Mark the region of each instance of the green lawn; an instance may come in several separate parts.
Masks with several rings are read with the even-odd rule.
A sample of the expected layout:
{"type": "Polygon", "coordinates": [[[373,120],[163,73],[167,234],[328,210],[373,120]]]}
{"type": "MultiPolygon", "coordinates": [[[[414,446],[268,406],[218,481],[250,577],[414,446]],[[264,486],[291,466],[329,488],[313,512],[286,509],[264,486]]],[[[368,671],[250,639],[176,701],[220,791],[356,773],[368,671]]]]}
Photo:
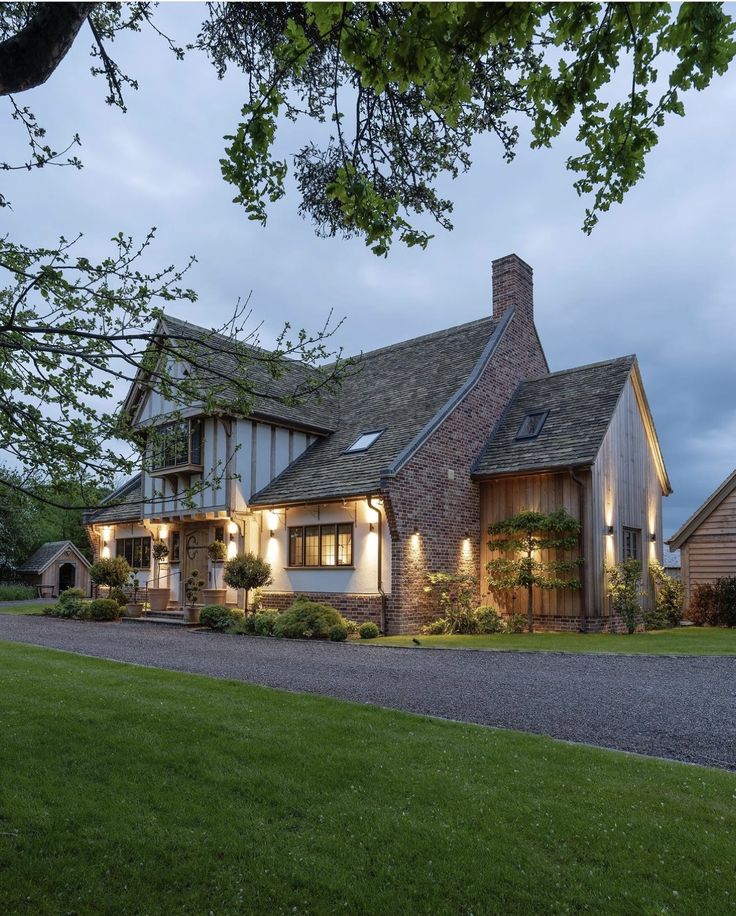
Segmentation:
{"type": "Polygon", "coordinates": [[[361,645],[398,646],[416,648],[415,638],[424,648],[450,648],[542,651],[583,653],[587,652],[604,653],[667,654],[692,655],[736,655],[736,629],[697,627],[684,627],[676,629],[638,633],[631,635],[566,633],[501,634],[490,636],[398,636],[359,641],[361,645]]]}
{"type": "Polygon", "coordinates": [[[3,912],[15,914],[136,914],[415,913],[428,914],[545,913],[726,913],[734,904],[733,840],[736,829],[736,775],[572,745],[540,737],[428,719],[330,699],[285,693],[227,681],[118,664],[44,649],[0,643],[0,773],[0,892],[3,912]]]}
{"type": "Polygon", "coordinates": [[[44,608],[48,606],[50,602],[40,602],[37,604],[24,604],[0,606],[0,614],[25,615],[41,614],[44,608]]]}

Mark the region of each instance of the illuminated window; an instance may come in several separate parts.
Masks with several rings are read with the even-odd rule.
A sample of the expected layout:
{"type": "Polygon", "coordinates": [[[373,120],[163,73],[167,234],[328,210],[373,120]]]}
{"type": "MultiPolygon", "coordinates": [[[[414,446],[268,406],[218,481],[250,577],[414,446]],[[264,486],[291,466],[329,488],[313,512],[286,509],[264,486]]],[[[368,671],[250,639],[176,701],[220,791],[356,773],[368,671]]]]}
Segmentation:
{"type": "Polygon", "coordinates": [[[345,449],[345,454],[361,452],[365,451],[377,440],[384,430],[379,430],[361,434],[349,447],[345,449]]]}
{"type": "Polygon", "coordinates": [[[116,539],[116,556],[120,557],[124,557],[130,566],[135,569],[145,568],[150,566],[151,556],[151,537],[131,537],[131,538],[116,539]]]}
{"type": "Polygon", "coordinates": [[[641,529],[637,529],[625,527],[623,529],[623,560],[633,559],[641,561],[641,529]]]}
{"type": "Polygon", "coordinates": [[[527,414],[523,420],[516,435],[516,440],[532,439],[537,437],[541,432],[549,412],[550,411],[538,411],[527,414]]]}
{"type": "Polygon", "coordinates": [[[317,526],[297,526],[289,528],[289,567],[320,567],[353,566],[353,523],[342,523],[317,526]]]}

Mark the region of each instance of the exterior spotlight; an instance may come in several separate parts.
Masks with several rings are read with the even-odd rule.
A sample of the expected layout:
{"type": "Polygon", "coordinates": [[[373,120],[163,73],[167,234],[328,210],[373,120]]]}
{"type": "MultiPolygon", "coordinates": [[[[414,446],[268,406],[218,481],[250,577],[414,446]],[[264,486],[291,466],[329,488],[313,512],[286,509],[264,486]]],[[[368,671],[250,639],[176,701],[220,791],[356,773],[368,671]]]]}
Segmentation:
{"type": "Polygon", "coordinates": [[[467,541],[468,540],[470,540],[470,534],[466,531],[464,535],[464,539],[467,541]]]}
{"type": "Polygon", "coordinates": [[[656,533],[652,533],[651,535],[650,533],[650,541],[652,542],[656,542],[657,538],[656,533]]]}
{"type": "Polygon", "coordinates": [[[375,527],[373,523],[371,523],[373,522],[369,523],[369,531],[372,532],[375,530],[375,527]]]}
{"type": "Polygon", "coordinates": [[[275,537],[275,532],[272,528],[272,530],[270,530],[270,537],[273,538],[275,537]]]}
{"type": "Polygon", "coordinates": [[[229,540],[231,543],[235,542],[235,535],[232,533],[231,532],[229,536],[229,540]]]}
{"type": "Polygon", "coordinates": [[[609,535],[613,535],[614,531],[614,527],[613,525],[609,525],[606,529],[606,534],[609,535]]]}
{"type": "Polygon", "coordinates": [[[415,526],[413,529],[413,535],[417,535],[419,534],[419,530],[418,526],[415,526]]]}

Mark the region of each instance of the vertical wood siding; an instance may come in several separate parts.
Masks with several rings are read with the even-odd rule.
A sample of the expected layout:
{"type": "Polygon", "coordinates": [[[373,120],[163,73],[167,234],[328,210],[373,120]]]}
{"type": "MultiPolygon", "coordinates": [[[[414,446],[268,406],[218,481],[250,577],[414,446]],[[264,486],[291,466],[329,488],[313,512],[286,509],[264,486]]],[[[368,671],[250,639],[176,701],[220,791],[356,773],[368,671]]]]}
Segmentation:
{"type": "Polygon", "coordinates": [[[699,584],[714,581],[718,578],[736,576],[736,489],[719,504],[695,530],[681,548],[682,566],[682,574],[686,592],[686,601],[689,601],[695,588],[699,584]]]}

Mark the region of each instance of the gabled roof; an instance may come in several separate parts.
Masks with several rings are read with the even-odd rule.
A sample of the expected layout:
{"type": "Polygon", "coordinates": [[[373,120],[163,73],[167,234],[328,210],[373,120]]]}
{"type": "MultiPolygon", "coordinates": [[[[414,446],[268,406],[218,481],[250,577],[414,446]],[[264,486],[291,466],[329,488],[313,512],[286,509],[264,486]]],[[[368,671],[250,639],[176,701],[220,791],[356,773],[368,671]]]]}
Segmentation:
{"type": "Polygon", "coordinates": [[[70,540],[47,542],[35,551],[21,566],[17,567],[17,572],[36,574],[42,574],[60,554],[70,549],[85,566],[89,567],[90,563],[70,540]]]}
{"type": "Polygon", "coordinates": [[[669,540],[668,544],[672,550],[680,548],[684,543],[700,525],[736,488],[736,469],[726,478],[726,479],[704,502],[669,540]]]}
{"type": "Polygon", "coordinates": [[[84,513],[83,517],[86,524],[112,523],[138,520],[142,518],[142,499],[141,474],[138,473],[120,486],[101,501],[101,507],[84,513]]]}
{"type": "Polygon", "coordinates": [[[278,477],[251,498],[250,506],[275,506],[368,494],[379,491],[383,477],[397,471],[455,405],[465,388],[472,386],[495,349],[511,316],[510,310],[498,323],[489,317],[365,353],[357,359],[356,371],[345,380],[335,400],[334,434],[318,439],[278,477]],[[375,442],[366,451],[344,454],[346,450],[362,433],[383,430],[375,442]]]}
{"type": "MultiPolygon", "coordinates": [[[[284,402],[304,391],[314,374],[314,369],[296,360],[283,358],[279,363],[280,374],[275,378],[264,358],[266,351],[259,347],[243,343],[226,336],[166,314],[159,322],[156,333],[170,340],[174,348],[178,339],[183,340],[188,353],[198,362],[191,371],[204,390],[211,385],[217,385],[223,398],[229,397],[225,380],[235,378],[241,364],[244,351],[252,357],[248,367],[248,380],[255,394],[251,416],[280,421],[318,432],[332,431],[334,418],[333,397],[328,391],[319,399],[310,396],[301,403],[290,404],[284,402]]],[[[139,372],[124,402],[125,409],[135,412],[142,402],[145,391],[145,373],[139,372]]],[[[236,393],[233,387],[231,394],[233,401],[236,393]]]]}
{"type": "Polygon", "coordinates": [[[664,493],[671,492],[650,413],[642,388],[635,356],[624,357],[557,372],[520,384],[473,469],[473,475],[479,477],[592,465],[599,451],[626,383],[631,376],[664,493]],[[516,438],[527,414],[545,412],[546,418],[539,434],[533,438],[516,438]]]}

